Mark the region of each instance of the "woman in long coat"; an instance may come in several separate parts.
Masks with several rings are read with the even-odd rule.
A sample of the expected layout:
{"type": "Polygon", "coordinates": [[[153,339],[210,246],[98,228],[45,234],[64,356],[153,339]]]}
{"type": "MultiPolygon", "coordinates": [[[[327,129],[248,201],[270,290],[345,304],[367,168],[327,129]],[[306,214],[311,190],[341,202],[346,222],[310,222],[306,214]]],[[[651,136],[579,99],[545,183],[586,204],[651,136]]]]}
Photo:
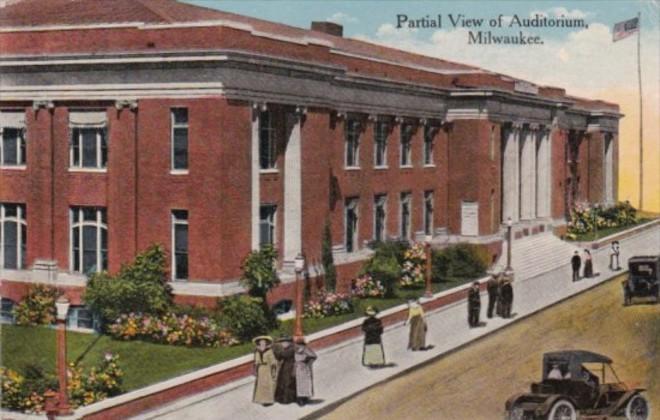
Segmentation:
{"type": "Polygon", "coordinates": [[[308,347],[303,338],[295,343],[295,372],[296,380],[297,400],[299,405],[305,405],[314,394],[313,385],[313,376],[312,365],[317,358],[315,352],[308,347]]]}
{"type": "Polygon", "coordinates": [[[376,318],[377,310],[370,306],[364,311],[367,316],[362,325],[362,329],[364,333],[365,338],[362,357],[362,365],[368,367],[382,367],[385,363],[385,358],[382,343],[383,326],[381,320],[376,318]]]}
{"type": "Polygon", "coordinates": [[[271,348],[272,342],[272,338],[268,336],[262,336],[252,339],[256,346],[254,354],[255,372],[255,385],[253,395],[253,402],[267,406],[273,404],[274,400],[277,372],[277,361],[271,348]]]}
{"type": "Polygon", "coordinates": [[[411,301],[409,304],[409,310],[407,323],[410,323],[409,339],[408,348],[414,351],[422,350],[426,349],[426,341],[425,339],[427,327],[424,317],[424,312],[422,307],[418,301],[411,301]]]}
{"type": "Polygon", "coordinates": [[[275,356],[278,361],[278,365],[277,382],[275,392],[275,401],[282,404],[289,404],[296,401],[296,384],[295,361],[295,351],[293,342],[290,337],[283,337],[278,340],[273,347],[273,351],[275,356]]]}
{"type": "Polygon", "coordinates": [[[585,252],[584,277],[586,278],[590,278],[594,276],[593,269],[593,264],[592,257],[589,250],[585,249],[584,252],[585,252]]]}

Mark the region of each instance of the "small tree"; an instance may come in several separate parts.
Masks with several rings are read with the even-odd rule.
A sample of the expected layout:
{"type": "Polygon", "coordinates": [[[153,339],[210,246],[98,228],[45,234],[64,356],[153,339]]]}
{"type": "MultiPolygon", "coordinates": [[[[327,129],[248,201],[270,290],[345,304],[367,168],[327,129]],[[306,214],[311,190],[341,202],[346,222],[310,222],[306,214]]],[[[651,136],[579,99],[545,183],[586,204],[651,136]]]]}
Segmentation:
{"type": "Polygon", "coordinates": [[[250,252],[244,260],[241,266],[243,273],[241,279],[241,283],[247,289],[250,296],[261,298],[265,301],[268,292],[280,283],[276,268],[277,252],[272,245],[267,245],[259,250],[250,252]]]}
{"type": "Polygon", "coordinates": [[[326,220],[322,241],[322,264],[324,272],[326,290],[334,292],[336,288],[336,270],[332,250],[332,243],[331,228],[329,220],[326,220]]]}

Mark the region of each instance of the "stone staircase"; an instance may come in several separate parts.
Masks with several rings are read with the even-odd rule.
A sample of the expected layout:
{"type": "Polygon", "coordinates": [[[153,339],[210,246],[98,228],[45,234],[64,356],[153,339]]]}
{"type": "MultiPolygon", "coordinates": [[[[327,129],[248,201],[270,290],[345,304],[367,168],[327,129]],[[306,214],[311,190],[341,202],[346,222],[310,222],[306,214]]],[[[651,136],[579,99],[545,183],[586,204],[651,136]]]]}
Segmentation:
{"type": "MultiPolygon", "coordinates": [[[[576,250],[580,251],[582,257],[582,250],[576,246],[561,240],[550,232],[546,232],[517,239],[514,239],[512,246],[512,266],[514,270],[516,279],[524,279],[531,278],[558,267],[570,263],[570,259],[576,250]]],[[[507,257],[506,252],[506,242],[503,242],[503,251],[501,257],[491,269],[495,272],[503,271],[506,266],[507,257]]]]}

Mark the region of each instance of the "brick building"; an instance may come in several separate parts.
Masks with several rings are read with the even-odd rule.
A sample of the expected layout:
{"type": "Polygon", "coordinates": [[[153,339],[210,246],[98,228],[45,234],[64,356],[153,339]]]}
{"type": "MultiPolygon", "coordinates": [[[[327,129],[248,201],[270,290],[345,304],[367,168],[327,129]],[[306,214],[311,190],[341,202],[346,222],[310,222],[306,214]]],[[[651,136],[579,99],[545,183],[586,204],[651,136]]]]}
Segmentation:
{"type": "Polygon", "coordinates": [[[2,292],[6,305],[21,298],[30,282],[58,282],[77,303],[88,272],[104,269],[113,272],[151,243],[162,243],[169,252],[173,284],[178,301],[210,303],[218,296],[239,292],[240,262],[248,252],[269,241],[279,250],[284,283],[272,299],[291,293],[291,261],[301,251],[307,256],[312,275],[319,274],[323,224],[330,222],[341,287],[345,287],[368,253],[367,241],[397,237],[415,240],[432,234],[435,244],[461,240],[489,244],[495,258],[499,255],[503,224],[508,218],[533,230],[564,227],[567,210],[577,201],[610,202],[616,200],[618,105],[570,96],[561,88],[537,85],[486,70],[344,38],[340,25],[322,22],[307,30],[166,0],[116,0],[102,8],[95,0],[10,0],[0,14],[0,112],[1,138],[0,197],[2,292]]]}

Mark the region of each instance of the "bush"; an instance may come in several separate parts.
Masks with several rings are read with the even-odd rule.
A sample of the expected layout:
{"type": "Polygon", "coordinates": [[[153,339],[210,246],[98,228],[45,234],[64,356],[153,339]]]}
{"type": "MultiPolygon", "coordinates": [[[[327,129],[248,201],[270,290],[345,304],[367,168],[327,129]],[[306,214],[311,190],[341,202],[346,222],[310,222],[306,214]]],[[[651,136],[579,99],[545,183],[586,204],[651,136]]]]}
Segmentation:
{"type": "Polygon", "coordinates": [[[377,298],[384,297],[385,293],[385,288],[380,281],[376,280],[369,274],[365,274],[354,280],[352,287],[352,292],[354,296],[361,298],[377,298]]]}
{"type": "Polygon", "coordinates": [[[345,294],[320,291],[316,298],[308,302],[305,306],[303,316],[305,318],[324,318],[328,316],[340,315],[354,312],[354,307],[351,297],[345,294]]]}
{"type": "Polygon", "coordinates": [[[172,306],[172,290],[168,282],[165,250],[159,245],[153,245],[137,256],[132,264],[123,266],[117,276],[111,276],[105,272],[93,274],[89,280],[83,298],[88,307],[94,312],[99,315],[104,325],[111,323],[117,319],[121,314],[132,313],[139,313],[161,315],[167,312],[172,306]]]}
{"type": "Polygon", "coordinates": [[[74,408],[90,404],[121,393],[121,386],[123,373],[120,368],[118,362],[118,356],[107,352],[100,363],[96,366],[92,367],[89,373],[85,374],[81,368],[75,367],[72,363],[69,369],[69,379],[67,382],[67,388],[71,405],[74,408]]]}
{"type": "Polygon", "coordinates": [[[405,251],[400,283],[402,287],[416,287],[424,285],[425,281],[425,277],[426,251],[423,244],[419,243],[415,243],[413,246],[405,251]]]}
{"type": "Polygon", "coordinates": [[[273,327],[276,321],[265,312],[264,307],[265,305],[261,299],[244,295],[237,295],[218,300],[218,306],[221,313],[221,318],[223,325],[229,329],[234,335],[243,341],[247,341],[257,336],[265,334],[273,327]]]}
{"type": "Polygon", "coordinates": [[[335,291],[336,287],[336,277],[337,277],[332,250],[332,244],[331,227],[328,219],[326,221],[323,234],[321,256],[324,275],[326,291],[335,291]]]}
{"type": "Polygon", "coordinates": [[[41,284],[37,284],[30,287],[27,295],[13,310],[16,324],[25,326],[46,325],[52,324],[56,318],[56,313],[55,302],[59,294],[56,288],[41,284]]]}
{"type": "Polygon", "coordinates": [[[487,268],[490,262],[490,257],[485,247],[479,245],[469,244],[457,244],[433,253],[432,260],[432,279],[435,281],[450,281],[457,278],[464,279],[477,278],[484,275],[487,268]]]}
{"type": "Polygon", "coordinates": [[[241,266],[243,273],[241,280],[242,285],[248,289],[248,292],[251,296],[260,298],[265,302],[266,295],[269,291],[280,283],[276,268],[277,254],[276,250],[270,244],[259,250],[250,252],[244,260],[241,266]]]}
{"type": "Polygon", "coordinates": [[[373,242],[369,245],[374,251],[374,257],[379,257],[394,258],[399,265],[402,266],[405,260],[405,253],[409,248],[409,243],[405,240],[385,240],[387,241],[373,242]]]}
{"type": "Polygon", "coordinates": [[[366,262],[361,271],[361,275],[368,275],[383,286],[384,290],[384,297],[391,298],[395,296],[395,286],[399,280],[401,273],[401,267],[395,255],[387,253],[380,254],[376,253],[371,259],[366,262]]]}
{"type": "Polygon", "coordinates": [[[597,229],[623,227],[633,225],[638,223],[637,211],[628,201],[620,202],[613,206],[605,208],[598,205],[593,207],[583,204],[578,204],[571,210],[570,219],[568,223],[568,230],[567,237],[570,239],[577,239],[577,236],[591,232],[593,232],[597,229]]]}

